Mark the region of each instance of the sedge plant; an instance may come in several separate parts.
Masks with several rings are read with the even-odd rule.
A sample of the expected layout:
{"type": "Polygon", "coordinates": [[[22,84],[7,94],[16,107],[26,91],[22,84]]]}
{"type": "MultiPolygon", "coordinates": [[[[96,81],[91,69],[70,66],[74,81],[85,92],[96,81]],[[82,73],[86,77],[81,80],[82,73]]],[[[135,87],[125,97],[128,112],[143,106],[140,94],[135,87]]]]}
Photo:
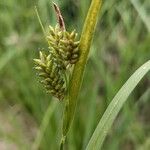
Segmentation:
{"type": "MultiPolygon", "coordinates": [[[[55,27],[49,26],[49,30],[47,34],[45,31],[41,22],[39,18],[48,46],[48,51],[40,51],[38,59],[34,59],[35,63],[35,68],[38,72],[39,77],[41,77],[41,82],[46,89],[47,93],[49,93],[58,99],[64,102],[64,110],[62,130],[62,135],[60,145],[60,149],[64,149],[66,138],[74,118],[76,107],[78,97],[82,83],[84,72],[88,58],[89,53],[94,33],[100,10],[102,5],[102,0],[92,0],[83,28],[81,36],[79,42],[77,39],[77,34],[75,30],[69,33],[66,29],[64,21],[58,6],[55,3],[54,6],[57,16],[58,23],[55,27]]],[[[101,149],[103,143],[112,125],[112,124],[123,105],[131,93],[144,76],[150,69],[150,61],[148,61],[135,72],[123,86],[119,91],[111,102],[103,115],[94,132],[86,148],[88,150],[97,150],[101,149]]],[[[43,122],[42,124],[42,132],[46,131],[43,128],[47,128],[46,127],[43,122]]],[[[39,149],[38,148],[40,144],[40,140],[36,140],[38,141],[35,149],[39,149]]],[[[51,113],[46,113],[45,116],[47,119],[51,113]]],[[[43,132],[38,137],[38,139],[42,139],[43,132]]]]}

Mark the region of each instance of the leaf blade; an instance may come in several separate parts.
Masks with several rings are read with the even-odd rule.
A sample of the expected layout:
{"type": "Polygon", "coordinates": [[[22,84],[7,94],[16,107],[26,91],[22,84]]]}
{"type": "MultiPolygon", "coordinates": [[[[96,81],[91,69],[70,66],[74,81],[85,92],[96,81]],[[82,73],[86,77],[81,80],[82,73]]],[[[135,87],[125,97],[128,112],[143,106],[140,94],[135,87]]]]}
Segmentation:
{"type": "Polygon", "coordinates": [[[97,150],[101,149],[103,143],[108,132],[116,117],[123,105],[126,101],[129,96],[135,88],[137,85],[145,75],[150,69],[150,60],[149,60],[138,69],[134,72],[134,73],[127,81],[122,87],[119,91],[115,96],[109,105],[104,114],[100,120],[89,142],[86,148],[86,150],[97,150]]]}

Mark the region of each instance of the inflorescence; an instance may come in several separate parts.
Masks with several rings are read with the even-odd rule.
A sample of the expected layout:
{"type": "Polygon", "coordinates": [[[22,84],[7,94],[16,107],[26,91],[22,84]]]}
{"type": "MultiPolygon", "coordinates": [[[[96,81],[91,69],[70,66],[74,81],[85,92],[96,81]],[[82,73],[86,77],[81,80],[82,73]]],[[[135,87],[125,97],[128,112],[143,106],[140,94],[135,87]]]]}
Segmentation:
{"type": "Polygon", "coordinates": [[[75,40],[77,39],[77,34],[75,30],[71,32],[66,31],[65,29],[63,20],[58,7],[55,3],[54,5],[58,18],[59,25],[57,24],[54,28],[51,26],[49,26],[49,31],[46,38],[48,43],[48,49],[47,53],[43,51],[39,51],[39,57],[38,59],[34,59],[35,64],[35,68],[38,72],[38,75],[41,79],[40,83],[41,82],[44,86],[46,89],[47,93],[49,93],[60,100],[64,99],[67,90],[66,79],[67,70],[74,64],[78,61],[79,55],[79,48],[78,50],[79,41],[75,40]]]}

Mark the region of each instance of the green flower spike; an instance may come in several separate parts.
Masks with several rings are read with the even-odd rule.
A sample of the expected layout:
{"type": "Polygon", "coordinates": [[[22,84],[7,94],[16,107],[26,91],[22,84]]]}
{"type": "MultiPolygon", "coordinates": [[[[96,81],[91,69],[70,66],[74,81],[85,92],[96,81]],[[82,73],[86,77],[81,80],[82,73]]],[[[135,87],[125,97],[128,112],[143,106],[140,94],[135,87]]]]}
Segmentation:
{"type": "Polygon", "coordinates": [[[47,36],[48,42],[50,46],[49,47],[50,52],[51,52],[58,58],[60,62],[63,66],[63,68],[65,68],[69,66],[67,65],[71,65],[76,63],[78,59],[79,55],[78,44],[79,46],[79,41],[76,41],[77,36],[77,32],[76,34],[75,30],[70,33],[66,31],[61,29],[57,24],[54,29],[52,26],[49,26],[49,35],[47,36]]]}
{"type": "Polygon", "coordinates": [[[41,83],[44,85],[47,91],[47,92],[56,97],[60,100],[62,100],[64,98],[65,92],[65,81],[63,75],[61,71],[62,71],[60,67],[57,63],[57,62],[54,58],[52,54],[49,54],[48,56],[43,52],[40,51],[39,53],[40,57],[39,59],[34,59],[34,61],[36,65],[35,69],[38,70],[39,73],[38,74],[42,79],[41,83]]]}
{"type": "Polygon", "coordinates": [[[64,33],[63,39],[60,40],[60,46],[59,48],[61,52],[65,53],[64,60],[67,61],[68,64],[74,64],[78,61],[79,55],[79,48],[78,50],[79,41],[76,41],[77,35],[76,31],[75,30],[70,33],[66,31],[64,33]]]}
{"type": "Polygon", "coordinates": [[[68,77],[69,75],[67,74],[70,67],[78,61],[79,53],[78,47],[79,43],[80,42],[75,39],[77,38],[77,34],[75,30],[71,31],[70,33],[66,31],[65,24],[62,16],[58,6],[54,3],[53,2],[54,7],[57,17],[58,23],[55,27],[49,26],[49,31],[47,34],[45,31],[38,13],[37,8],[36,10],[37,16],[39,20],[41,26],[46,39],[48,43],[48,52],[47,56],[44,52],[40,52],[40,58],[38,59],[34,59],[36,65],[35,69],[39,72],[38,74],[42,79],[41,83],[46,87],[47,92],[56,97],[60,100],[64,99],[65,95],[66,95],[68,82],[68,77]]]}

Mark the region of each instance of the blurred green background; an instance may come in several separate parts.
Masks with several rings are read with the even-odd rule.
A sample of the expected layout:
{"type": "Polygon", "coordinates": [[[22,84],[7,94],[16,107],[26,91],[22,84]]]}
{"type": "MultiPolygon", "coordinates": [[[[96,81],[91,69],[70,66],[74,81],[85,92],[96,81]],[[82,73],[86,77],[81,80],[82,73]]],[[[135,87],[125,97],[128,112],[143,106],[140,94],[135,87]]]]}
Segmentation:
{"type": "MultiPolygon", "coordinates": [[[[61,102],[57,105],[50,95],[47,95],[42,86],[38,83],[38,79],[33,68],[34,64],[32,59],[38,56],[38,50],[47,46],[34,10],[34,6],[37,5],[45,28],[49,25],[55,26],[56,22],[55,14],[52,5],[51,0],[0,0],[0,150],[30,150],[35,138],[44,114],[50,102],[53,110],[52,116],[39,149],[42,150],[57,150],[59,144],[62,122],[63,108],[61,102]]],[[[100,118],[114,96],[123,84],[130,76],[133,72],[145,62],[150,59],[150,0],[108,0],[103,2],[103,7],[99,18],[101,19],[98,23],[85,73],[84,79],[80,95],[78,100],[78,104],[74,121],[67,140],[66,149],[71,150],[80,150],[85,148],[100,118]]],[[[148,74],[138,86],[128,100],[114,124],[103,146],[103,150],[150,150],[150,74],[148,74]]],[[[83,25],[91,0],[52,0],[59,5],[62,11],[66,25],[67,30],[70,31],[75,28],[80,35],[83,25]]]]}

